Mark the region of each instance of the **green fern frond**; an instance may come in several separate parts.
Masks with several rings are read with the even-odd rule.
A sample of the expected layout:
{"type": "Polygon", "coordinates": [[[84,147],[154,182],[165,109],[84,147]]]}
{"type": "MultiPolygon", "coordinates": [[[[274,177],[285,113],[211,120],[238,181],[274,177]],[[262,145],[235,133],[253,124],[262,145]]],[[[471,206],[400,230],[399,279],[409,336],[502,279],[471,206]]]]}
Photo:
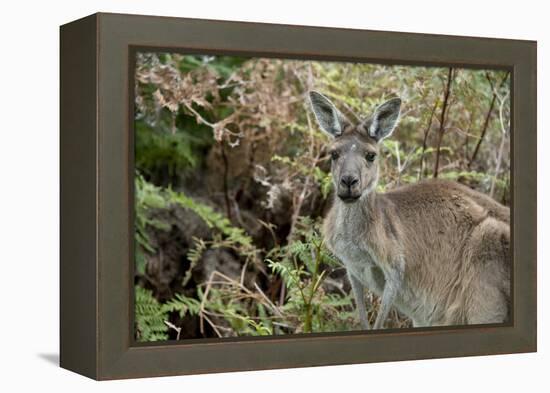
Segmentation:
{"type": "Polygon", "coordinates": [[[186,314],[193,315],[198,315],[200,311],[200,303],[197,299],[193,298],[187,297],[181,294],[176,294],[174,298],[173,298],[163,305],[161,306],[161,310],[166,313],[169,312],[178,312],[179,316],[183,318],[186,314]]]}
{"type": "Polygon", "coordinates": [[[167,314],[160,303],[154,298],[151,291],[143,288],[140,286],[135,286],[135,319],[137,331],[137,337],[139,341],[147,342],[152,341],[160,341],[168,339],[168,328],[164,322],[168,319],[167,314]]]}

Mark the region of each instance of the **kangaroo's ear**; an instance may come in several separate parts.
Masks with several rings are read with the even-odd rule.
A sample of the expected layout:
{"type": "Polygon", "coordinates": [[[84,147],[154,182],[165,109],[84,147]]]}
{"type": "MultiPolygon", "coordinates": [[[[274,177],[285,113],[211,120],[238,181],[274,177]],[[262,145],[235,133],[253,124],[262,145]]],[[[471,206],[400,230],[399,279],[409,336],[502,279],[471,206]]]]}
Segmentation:
{"type": "Polygon", "coordinates": [[[320,93],[314,91],[310,91],[309,96],[313,111],[318,123],[323,131],[333,137],[337,137],[341,135],[345,126],[348,122],[344,115],[340,113],[340,112],[329,99],[320,93]]]}
{"type": "Polygon", "coordinates": [[[401,98],[392,98],[379,106],[375,111],[372,117],[372,120],[368,130],[370,136],[378,141],[379,141],[391,135],[398,122],[400,112],[401,102],[401,98]]]}

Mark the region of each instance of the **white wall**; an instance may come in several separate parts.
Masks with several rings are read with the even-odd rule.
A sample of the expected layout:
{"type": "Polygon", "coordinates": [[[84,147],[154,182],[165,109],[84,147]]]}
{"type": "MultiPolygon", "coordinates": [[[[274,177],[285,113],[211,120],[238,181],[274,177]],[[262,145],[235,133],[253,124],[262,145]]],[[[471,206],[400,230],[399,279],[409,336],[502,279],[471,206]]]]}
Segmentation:
{"type": "Polygon", "coordinates": [[[539,41],[538,105],[539,109],[539,202],[549,198],[550,163],[542,156],[550,146],[549,136],[542,134],[549,117],[543,110],[550,94],[548,61],[550,54],[549,24],[543,1],[436,1],[432,2],[399,0],[371,2],[363,1],[306,2],[279,0],[247,2],[239,0],[199,1],[104,0],[61,2],[20,0],[2,3],[0,14],[1,44],[0,77],[0,185],[0,292],[0,358],[2,363],[0,383],[1,391],[21,391],[25,388],[75,390],[79,392],[102,390],[185,392],[273,391],[281,393],[296,391],[344,392],[348,389],[373,392],[386,391],[460,392],[477,391],[540,391],[549,386],[549,368],[548,317],[542,310],[548,299],[548,292],[542,284],[550,282],[544,265],[550,252],[548,234],[550,230],[548,209],[540,208],[538,233],[539,255],[539,354],[528,354],[270,371],[96,383],[56,367],[58,348],[58,87],[58,25],[98,11],[133,13],[279,23],[524,39],[534,39],[539,41]]]}

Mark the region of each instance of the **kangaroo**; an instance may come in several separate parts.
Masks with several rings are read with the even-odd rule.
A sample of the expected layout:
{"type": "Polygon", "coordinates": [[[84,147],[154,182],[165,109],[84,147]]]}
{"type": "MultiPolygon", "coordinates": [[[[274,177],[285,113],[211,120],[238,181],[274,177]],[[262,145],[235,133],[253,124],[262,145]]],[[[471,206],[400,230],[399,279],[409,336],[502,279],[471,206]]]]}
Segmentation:
{"type": "Polygon", "coordinates": [[[324,221],[323,234],[327,246],[344,265],[350,280],[360,322],[365,329],[370,329],[364,297],[364,288],[368,289],[380,297],[380,307],[372,329],[382,329],[392,306],[411,319],[414,327],[496,323],[506,322],[509,317],[510,297],[510,210],[487,196],[458,183],[434,179],[396,188],[384,193],[375,192],[379,176],[379,156],[380,142],[391,135],[399,120],[401,99],[393,98],[380,105],[368,119],[358,124],[352,124],[326,96],[312,90],[309,94],[311,106],[320,128],[332,138],[329,148],[331,159],[331,171],[335,192],[333,204],[324,221]]]}

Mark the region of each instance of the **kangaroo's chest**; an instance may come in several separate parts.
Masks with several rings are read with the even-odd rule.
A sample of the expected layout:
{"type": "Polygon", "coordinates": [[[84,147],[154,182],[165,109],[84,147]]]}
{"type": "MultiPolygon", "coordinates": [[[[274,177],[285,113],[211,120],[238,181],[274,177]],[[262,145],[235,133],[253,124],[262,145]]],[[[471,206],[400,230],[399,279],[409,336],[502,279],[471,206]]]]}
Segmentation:
{"type": "Polygon", "coordinates": [[[364,284],[370,290],[378,294],[380,294],[384,286],[384,277],[382,271],[379,267],[375,253],[363,239],[358,238],[355,234],[343,229],[337,232],[332,240],[332,249],[334,253],[344,265],[348,272],[364,284]]]}
{"type": "Polygon", "coordinates": [[[364,246],[358,244],[354,239],[346,238],[345,235],[338,235],[333,244],[333,250],[336,256],[343,262],[345,266],[359,278],[362,274],[363,270],[377,266],[376,265],[376,260],[371,250],[364,246]]]}

